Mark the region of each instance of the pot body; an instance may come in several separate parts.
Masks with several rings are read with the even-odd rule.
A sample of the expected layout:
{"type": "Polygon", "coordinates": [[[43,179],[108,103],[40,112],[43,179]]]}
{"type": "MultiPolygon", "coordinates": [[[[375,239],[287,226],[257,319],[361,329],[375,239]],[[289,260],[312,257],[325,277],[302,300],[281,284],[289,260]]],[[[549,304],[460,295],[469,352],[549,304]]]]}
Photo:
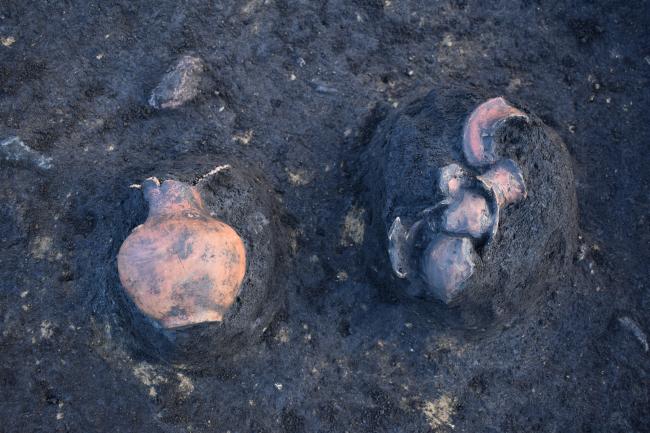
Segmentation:
{"type": "Polygon", "coordinates": [[[221,321],[236,299],[246,272],[246,251],[243,241],[234,229],[211,216],[204,208],[200,196],[194,187],[173,181],[166,181],[162,186],[145,189],[145,195],[150,204],[150,213],[145,223],[135,229],[124,242],[118,255],[118,269],[121,282],[129,296],[143,313],[159,322],[164,328],[175,328],[199,323],[221,321]]]}

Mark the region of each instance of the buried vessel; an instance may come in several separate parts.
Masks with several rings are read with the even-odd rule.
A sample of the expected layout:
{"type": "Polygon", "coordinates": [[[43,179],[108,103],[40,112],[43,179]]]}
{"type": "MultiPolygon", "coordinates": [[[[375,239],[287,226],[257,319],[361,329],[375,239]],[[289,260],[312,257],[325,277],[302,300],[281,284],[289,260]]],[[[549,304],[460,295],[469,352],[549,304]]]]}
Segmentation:
{"type": "Polygon", "coordinates": [[[275,315],[285,304],[285,292],[282,277],[287,251],[282,209],[272,190],[258,171],[251,167],[219,166],[192,183],[173,179],[198,179],[192,168],[199,165],[193,160],[177,162],[170,169],[162,166],[158,170],[172,178],[161,183],[155,178],[148,178],[141,186],[142,193],[134,191],[125,211],[129,215],[141,215],[146,201],[149,209],[147,219],[138,226],[136,220],[131,222],[133,230],[121,245],[117,259],[120,286],[115,292],[120,314],[133,338],[132,349],[166,361],[181,362],[186,368],[197,369],[209,368],[215,360],[228,358],[259,339],[275,315]],[[188,172],[178,172],[175,166],[188,166],[188,172]]]}
{"type": "Polygon", "coordinates": [[[166,328],[173,328],[205,322],[222,321],[225,312],[234,302],[243,281],[246,268],[246,253],[243,241],[234,229],[210,215],[196,187],[172,180],[166,180],[161,186],[157,178],[149,178],[143,184],[144,195],[149,205],[149,215],[144,224],[135,228],[131,235],[124,241],[118,255],[118,266],[121,283],[140,310],[166,328]]]}
{"type": "Polygon", "coordinates": [[[400,217],[396,217],[389,232],[389,244],[388,251],[393,270],[398,277],[407,278],[402,269],[418,269],[433,296],[446,303],[451,303],[462,291],[465,282],[473,275],[477,258],[475,247],[480,247],[495,237],[499,223],[499,213],[505,206],[519,202],[528,196],[521,171],[515,162],[508,159],[501,161],[495,151],[494,134],[510,117],[519,117],[527,121],[528,117],[510,105],[502,98],[498,97],[489,100],[475,108],[466,121],[463,137],[463,159],[473,168],[465,169],[455,162],[437,169],[437,187],[443,198],[438,204],[419,213],[430,223],[421,225],[422,220],[415,221],[411,230],[404,229],[400,217]],[[428,243],[423,253],[413,248],[412,238],[414,234],[428,243]],[[469,169],[477,170],[486,167],[488,171],[474,178],[469,169]],[[431,212],[436,209],[445,211],[431,212]],[[423,230],[423,234],[415,234],[423,230]]]}
{"type": "Polygon", "coordinates": [[[366,201],[374,216],[371,230],[375,230],[368,249],[371,265],[381,279],[390,278],[389,273],[401,280],[399,292],[420,298],[435,298],[447,304],[482,306],[502,315],[504,309],[496,304],[523,305],[535,298],[521,288],[527,286],[530,291],[539,290],[542,275],[537,274],[539,269],[567,265],[577,237],[575,191],[568,153],[558,136],[533,115],[524,112],[500,97],[489,99],[467,111],[470,104],[466,96],[437,95],[432,92],[383,120],[378,126],[363,156],[364,166],[363,178],[367,188],[366,201]],[[461,113],[460,105],[466,110],[465,122],[450,122],[448,113],[461,113]]]}

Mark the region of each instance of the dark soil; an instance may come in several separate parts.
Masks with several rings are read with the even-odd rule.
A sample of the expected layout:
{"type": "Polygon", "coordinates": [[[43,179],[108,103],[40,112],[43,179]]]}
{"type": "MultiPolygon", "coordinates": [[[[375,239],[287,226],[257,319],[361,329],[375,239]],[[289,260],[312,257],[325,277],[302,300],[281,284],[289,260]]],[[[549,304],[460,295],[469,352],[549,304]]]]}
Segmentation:
{"type": "MultiPolygon", "coordinates": [[[[0,160],[0,359],[0,432],[429,432],[641,432],[650,430],[650,356],[646,346],[650,328],[648,274],[649,157],[650,2],[580,1],[332,1],[295,3],[277,0],[238,2],[175,1],[45,2],[4,0],[0,6],[0,141],[18,135],[33,151],[0,160]],[[512,297],[492,288],[497,299],[475,324],[438,302],[407,297],[386,269],[387,259],[370,250],[377,237],[376,187],[361,180],[371,161],[363,159],[379,126],[433,92],[454,101],[442,105],[448,131],[459,131],[472,105],[499,94],[541,119],[567,146],[575,179],[579,217],[565,223],[580,230],[564,251],[567,266],[547,265],[530,271],[536,284],[520,284],[512,297]],[[260,268],[271,267],[268,289],[278,291],[269,308],[278,310],[272,323],[240,341],[204,350],[213,341],[189,334],[183,348],[204,356],[170,357],[132,317],[121,295],[115,255],[129,232],[146,217],[146,206],[138,191],[128,186],[151,176],[191,181],[224,163],[250,176],[254,189],[240,188],[271,214],[274,244],[260,268]],[[206,66],[198,97],[174,110],[155,110],[146,103],[165,72],[184,54],[200,57],[206,66]]],[[[225,206],[214,188],[213,206],[225,206]]],[[[236,204],[235,223],[247,205],[236,204]]]]}

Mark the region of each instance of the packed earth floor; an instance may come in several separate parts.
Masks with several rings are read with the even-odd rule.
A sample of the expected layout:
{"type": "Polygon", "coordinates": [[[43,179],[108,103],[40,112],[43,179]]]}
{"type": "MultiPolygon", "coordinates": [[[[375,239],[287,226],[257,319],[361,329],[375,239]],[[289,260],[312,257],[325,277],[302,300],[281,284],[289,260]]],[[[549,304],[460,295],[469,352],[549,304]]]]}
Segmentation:
{"type": "MultiPolygon", "coordinates": [[[[0,269],[0,432],[509,432],[650,432],[650,291],[648,285],[650,190],[650,117],[650,1],[324,0],[45,1],[1,0],[0,9],[0,269]],[[463,102],[457,111],[443,113],[438,121],[460,126],[471,107],[498,95],[538,117],[564,141],[571,161],[577,199],[576,233],[567,268],[537,269],[512,297],[498,297],[475,323],[457,307],[403,295],[378,246],[372,198],[374,186],[363,181],[366,151],[382,122],[430,94],[463,102]],[[209,339],[196,339],[194,357],[183,360],[158,355],[154,336],[143,334],[121,300],[116,258],[121,243],[147,215],[139,190],[129,187],[151,176],[194,182],[214,168],[227,165],[257,188],[231,197],[247,198],[237,218],[259,214],[244,211],[253,202],[267,210],[248,231],[269,227],[267,256],[278,255],[270,268],[269,323],[259,335],[214,348],[209,339]],[[163,76],[183,55],[199,58],[204,66],[199,92],[177,108],[153,107],[148,100],[163,76]]],[[[255,267],[270,260],[258,246],[255,267]]]]}

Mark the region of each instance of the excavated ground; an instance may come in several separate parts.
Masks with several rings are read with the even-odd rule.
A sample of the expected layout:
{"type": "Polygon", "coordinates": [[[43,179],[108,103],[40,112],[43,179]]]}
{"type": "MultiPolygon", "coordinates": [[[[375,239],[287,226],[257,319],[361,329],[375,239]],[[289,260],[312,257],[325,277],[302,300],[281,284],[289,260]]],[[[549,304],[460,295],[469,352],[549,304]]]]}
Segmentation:
{"type": "MultiPolygon", "coordinates": [[[[114,2],[6,0],[0,4],[0,142],[17,135],[32,152],[15,143],[1,149],[0,174],[0,415],[2,432],[540,432],[644,432],[650,424],[649,292],[648,287],[649,142],[650,4],[646,1],[348,1],[288,2],[283,0],[114,2]],[[376,278],[387,261],[368,261],[373,211],[368,207],[369,187],[360,181],[361,159],[381,121],[431,91],[482,100],[501,95],[538,116],[566,142],[576,180],[579,234],[570,267],[540,269],[532,299],[521,294],[501,302],[506,316],[494,310],[476,326],[460,323],[454,311],[436,303],[397,296],[391,279],[376,278]],[[115,259],[121,241],[146,217],[146,206],[130,185],[153,175],[191,181],[224,163],[258,175],[278,208],[273,218],[284,231],[276,248],[287,252],[273,277],[287,301],[258,340],[220,358],[205,354],[201,368],[156,356],[124,314],[115,259]],[[175,110],[155,110],[146,105],[151,93],[169,67],[185,54],[201,57],[207,69],[197,99],[175,110]]],[[[466,111],[444,114],[461,126],[466,111]]]]}

